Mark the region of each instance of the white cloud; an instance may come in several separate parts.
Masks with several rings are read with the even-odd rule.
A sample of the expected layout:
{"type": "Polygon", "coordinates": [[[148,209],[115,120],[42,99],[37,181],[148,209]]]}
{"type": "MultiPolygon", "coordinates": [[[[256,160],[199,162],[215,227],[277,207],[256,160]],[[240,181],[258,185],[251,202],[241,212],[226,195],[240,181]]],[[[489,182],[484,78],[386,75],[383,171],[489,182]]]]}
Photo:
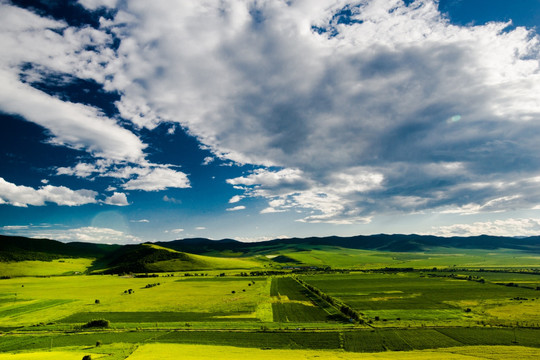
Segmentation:
{"type": "Polygon", "coordinates": [[[110,205],[121,206],[125,206],[129,205],[126,194],[122,193],[115,192],[110,196],[105,199],[104,203],[110,205]]]}
{"type": "MultiPolygon", "coordinates": [[[[148,147],[134,133],[120,125],[116,119],[108,117],[97,107],[71,102],[33,87],[33,82],[47,82],[52,77],[68,84],[74,79],[93,80],[107,87],[107,78],[114,69],[114,64],[117,60],[115,53],[111,48],[113,38],[110,33],[89,27],[70,27],[66,23],[45,18],[26,10],[2,2],[0,14],[0,48],[9,49],[0,59],[0,108],[3,112],[20,116],[47,129],[49,143],[85,151],[95,158],[93,162],[81,162],[72,167],[58,167],[55,174],[90,178],[94,176],[105,176],[128,179],[123,189],[154,191],[172,187],[189,187],[189,181],[184,173],[170,169],[168,165],[148,164],[144,151],[148,147]]],[[[116,1],[82,0],[82,5],[93,10],[103,6],[115,6],[116,1]]],[[[128,205],[124,194],[105,199],[106,204],[128,205]]],[[[40,203],[40,198],[27,203],[40,203]]]]}
{"type": "Polygon", "coordinates": [[[227,208],[226,211],[237,211],[246,209],[246,207],[241,205],[240,206],[236,206],[231,208],[227,208]]]}
{"type": "Polygon", "coordinates": [[[164,195],[162,199],[163,199],[163,201],[175,204],[181,204],[182,202],[182,201],[173,197],[167,196],[169,195],[164,195]]]}
{"type": "Polygon", "coordinates": [[[511,218],[509,219],[481,222],[475,222],[471,224],[457,224],[446,226],[434,227],[433,232],[429,233],[440,236],[475,236],[482,235],[505,236],[537,236],[540,232],[540,219],[535,218],[523,219],[525,218],[515,219],[511,218]]]}
{"type": "Polygon", "coordinates": [[[199,226],[194,229],[196,230],[206,230],[206,228],[207,227],[199,226]]]}
{"type": "Polygon", "coordinates": [[[92,176],[107,177],[123,180],[128,180],[121,185],[124,189],[131,190],[156,191],[171,188],[190,188],[190,183],[186,174],[178,170],[171,169],[172,165],[165,165],[146,163],[139,166],[131,166],[123,164],[118,164],[113,162],[100,159],[95,164],[83,163],[79,163],[72,167],[61,167],[57,168],[57,175],[74,175],[78,177],[87,178],[92,176]]]}
{"type": "Polygon", "coordinates": [[[96,198],[97,192],[89,190],[72,190],[63,186],[58,187],[50,185],[43,186],[38,189],[20,185],[20,186],[6,181],[0,177],[0,203],[13,205],[19,207],[27,207],[28,205],[41,206],[48,202],[66,206],[77,206],[87,204],[97,203],[96,198]]]}
{"type": "Polygon", "coordinates": [[[95,165],[86,163],[79,163],[72,167],[60,167],[56,169],[58,175],[65,175],[76,176],[82,178],[86,178],[99,171],[98,170],[95,165]]]}
{"type": "Polygon", "coordinates": [[[128,190],[133,190],[156,191],[163,190],[169,188],[189,188],[190,184],[186,174],[166,167],[159,167],[151,169],[145,169],[137,178],[129,180],[129,181],[122,185],[122,187],[128,190]]]}
{"type": "MultiPolygon", "coordinates": [[[[342,223],[369,221],[375,213],[432,209],[468,211],[496,211],[503,203],[523,209],[540,202],[540,193],[532,184],[512,185],[519,178],[532,178],[540,173],[537,151],[540,137],[540,107],[539,36],[525,28],[507,29],[508,24],[490,23],[480,26],[456,26],[438,12],[436,1],[418,0],[407,6],[401,0],[299,0],[295,2],[242,0],[179,2],[133,0],[115,3],[118,9],[112,20],[101,19],[102,29],[74,28],[3,3],[0,15],[0,46],[11,50],[0,61],[0,107],[8,112],[19,114],[49,129],[55,143],[81,149],[119,165],[102,173],[99,167],[65,168],[57,171],[82,177],[109,176],[124,180],[123,189],[155,191],[171,187],[190,187],[186,174],[153,164],[126,166],[125,162],[143,162],[145,145],[132,133],[92,107],[63,101],[45,94],[20,81],[20,65],[28,62],[37,66],[21,75],[33,80],[53,72],[96,81],[108,91],[117,91],[122,97],[116,104],[120,115],[136,126],[153,129],[161,122],[178,123],[221,160],[265,167],[227,182],[249,195],[267,198],[270,206],[262,212],[303,210],[303,221],[342,223]],[[353,22],[339,22],[339,11],[348,4],[353,22]],[[121,41],[116,51],[109,49],[113,33],[121,41]],[[495,183],[511,184],[501,190],[495,183]],[[497,198],[513,200],[490,203],[497,198]]],[[[115,4],[104,0],[81,0],[88,9],[115,4]]]]}
{"type": "Polygon", "coordinates": [[[75,241],[97,243],[114,244],[126,244],[143,242],[140,238],[115,229],[94,227],[83,227],[71,229],[53,230],[37,233],[32,237],[43,237],[66,242],[73,242],[75,241]]]}
{"type": "Polygon", "coordinates": [[[114,8],[119,0],[78,0],[79,3],[86,8],[90,10],[95,10],[101,7],[114,8]]]}
{"type": "Polygon", "coordinates": [[[130,222],[139,223],[149,223],[151,222],[147,219],[141,219],[139,220],[130,220],[130,222]]]}
{"type": "Polygon", "coordinates": [[[235,240],[243,242],[259,242],[272,240],[277,239],[288,239],[292,237],[284,235],[283,235],[273,236],[275,237],[269,236],[249,237],[234,237],[234,241],[235,240]]]}
{"type": "Polygon", "coordinates": [[[36,238],[43,238],[67,242],[84,242],[108,244],[124,244],[139,243],[144,240],[125,232],[109,228],[94,227],[66,228],[53,228],[49,225],[31,225],[29,226],[5,226],[1,229],[9,231],[15,235],[36,238]]]}
{"type": "Polygon", "coordinates": [[[143,150],[146,146],[132,133],[116,124],[116,122],[103,116],[97,109],[84,105],[62,101],[20,82],[15,76],[0,69],[0,81],[3,85],[0,89],[0,107],[4,112],[19,115],[48,129],[54,137],[50,140],[53,144],[66,146],[78,149],[83,149],[98,157],[119,160],[140,161],[143,157],[143,150]]]}
{"type": "Polygon", "coordinates": [[[4,52],[0,62],[0,108],[7,113],[19,115],[48,129],[52,137],[50,141],[55,144],[85,150],[97,157],[101,157],[116,160],[141,161],[144,157],[143,150],[146,146],[131,132],[118,125],[116,121],[103,115],[99,109],[90,106],[64,101],[41,91],[22,81],[21,74],[27,80],[40,80],[44,76],[57,74],[78,77],[103,82],[107,73],[103,66],[114,58],[114,54],[109,48],[112,38],[104,32],[87,27],[79,29],[69,27],[63,22],[43,18],[29,11],[2,3],[2,10],[0,14],[0,47],[10,51],[4,52]],[[29,69],[21,70],[24,64],[32,64],[29,69]]]}
{"type": "Polygon", "coordinates": [[[234,195],[230,200],[229,198],[229,203],[236,203],[240,201],[245,197],[241,195],[234,195]]]}
{"type": "Polygon", "coordinates": [[[338,224],[365,223],[370,221],[370,217],[362,214],[363,209],[358,206],[358,202],[362,198],[364,193],[381,187],[383,176],[379,173],[369,169],[358,167],[348,169],[346,173],[331,174],[325,179],[320,179],[319,183],[307,179],[302,171],[295,169],[286,169],[275,172],[260,169],[247,176],[228,180],[230,184],[243,188],[247,196],[258,197],[264,197],[269,199],[269,206],[261,211],[261,214],[281,212],[296,208],[304,208],[309,214],[300,221],[317,223],[324,222],[338,224]]]}
{"type": "Polygon", "coordinates": [[[184,231],[184,229],[180,228],[176,229],[170,230],[170,232],[176,234],[180,233],[184,231]]]}
{"type": "Polygon", "coordinates": [[[208,165],[214,161],[215,159],[214,157],[208,156],[204,158],[202,165],[208,165]]]}
{"type": "Polygon", "coordinates": [[[3,225],[2,230],[12,231],[10,230],[24,230],[29,229],[29,226],[25,225],[6,225],[8,226],[4,226],[3,225]]]}
{"type": "MultiPolygon", "coordinates": [[[[227,0],[222,2],[206,1],[176,3],[135,1],[125,2],[114,20],[106,23],[122,39],[109,87],[124,94],[118,105],[123,115],[138,125],[153,128],[161,121],[177,121],[221,159],[277,168],[259,170],[229,183],[246,190],[246,195],[285,201],[280,207],[270,206],[264,212],[280,211],[295,207],[316,211],[305,220],[366,222],[376,212],[422,208],[439,207],[442,201],[435,193],[455,184],[476,182],[490,174],[493,181],[508,176],[519,163],[523,171],[539,171],[533,154],[538,142],[539,126],[532,120],[540,118],[540,74],[538,70],[538,37],[523,28],[505,30],[506,24],[491,23],[483,26],[454,26],[439,13],[434,1],[417,1],[409,6],[398,0],[321,1],[309,0],[292,2],[227,0]],[[343,23],[333,16],[349,2],[354,23],[343,23]],[[522,162],[510,162],[515,156],[523,158],[522,162]],[[503,153],[508,161],[496,161],[503,153]]],[[[494,193],[476,192],[473,201],[486,202],[494,193]]],[[[447,204],[459,205],[461,198],[445,198],[447,204]]]]}

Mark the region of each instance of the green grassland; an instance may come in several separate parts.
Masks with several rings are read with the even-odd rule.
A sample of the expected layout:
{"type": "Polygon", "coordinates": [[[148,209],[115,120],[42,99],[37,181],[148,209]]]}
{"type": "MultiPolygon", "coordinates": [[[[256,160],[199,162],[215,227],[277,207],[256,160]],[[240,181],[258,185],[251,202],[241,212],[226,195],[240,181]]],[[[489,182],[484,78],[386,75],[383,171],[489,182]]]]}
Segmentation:
{"type": "Polygon", "coordinates": [[[417,252],[387,252],[376,250],[347,249],[320,245],[287,245],[272,249],[254,248],[252,252],[228,251],[221,257],[186,253],[151,244],[109,250],[98,265],[85,258],[65,258],[46,261],[0,262],[0,351],[0,360],[37,359],[79,359],[90,353],[93,359],[124,360],[186,358],[244,359],[314,359],[495,359],[512,358],[535,359],[540,357],[540,281],[536,270],[540,265],[537,258],[519,250],[470,250],[447,248],[427,249],[417,252]],[[90,328],[83,326],[95,319],[107,319],[110,327],[90,328]],[[360,314],[358,319],[350,318],[347,307],[360,314]],[[102,272],[113,269],[122,275],[106,275],[102,272]],[[133,275],[133,269],[143,269],[142,273],[133,275]]]}
{"type": "Polygon", "coordinates": [[[49,261],[31,261],[9,262],[0,262],[0,275],[3,276],[15,277],[26,276],[39,276],[62,275],[69,275],[86,272],[91,265],[94,259],[80,258],[65,258],[63,259],[57,259],[49,261]]]}
{"type": "Polygon", "coordinates": [[[390,267],[411,268],[419,269],[436,267],[443,268],[511,268],[540,268],[540,258],[523,251],[508,249],[500,249],[496,251],[479,249],[462,249],[437,247],[418,252],[395,252],[341,248],[328,246],[304,246],[300,248],[283,249],[266,255],[271,257],[282,256],[294,260],[283,264],[293,266],[301,264],[312,266],[354,269],[370,269],[390,267]]]}
{"type": "Polygon", "coordinates": [[[540,268],[540,258],[533,254],[518,250],[508,249],[491,250],[446,248],[438,247],[419,252],[395,252],[341,248],[333,246],[292,245],[288,246],[281,246],[275,250],[271,248],[254,248],[245,253],[226,251],[210,251],[206,254],[193,254],[177,251],[153,244],[142,244],[116,250],[101,259],[89,258],[65,258],[43,261],[0,262],[0,276],[38,276],[65,275],[88,272],[99,273],[125,273],[198,271],[242,269],[246,270],[261,269],[277,269],[302,266],[328,267],[346,269],[374,269],[387,267],[425,269],[433,268],[504,269],[540,268]]]}
{"type": "Polygon", "coordinates": [[[217,313],[221,316],[241,314],[255,319],[258,305],[268,300],[266,278],[246,279],[239,277],[230,278],[210,277],[199,278],[185,277],[133,278],[108,275],[97,276],[77,276],[38,278],[29,277],[0,280],[0,323],[4,326],[28,325],[56,321],[80,313],[154,312],[217,313]],[[145,289],[146,285],[160,282],[160,285],[145,289]],[[133,294],[125,293],[131,289],[133,294]],[[95,300],[100,300],[97,305],[95,300]]]}

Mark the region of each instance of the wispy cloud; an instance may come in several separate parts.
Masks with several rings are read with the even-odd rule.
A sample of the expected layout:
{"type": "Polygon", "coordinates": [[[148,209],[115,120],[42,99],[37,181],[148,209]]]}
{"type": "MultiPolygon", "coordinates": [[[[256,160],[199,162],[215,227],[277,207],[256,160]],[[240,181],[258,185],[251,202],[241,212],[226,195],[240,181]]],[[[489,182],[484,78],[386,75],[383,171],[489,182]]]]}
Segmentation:
{"type": "Polygon", "coordinates": [[[183,202],[179,199],[177,199],[173,197],[167,196],[169,195],[164,195],[162,199],[163,199],[163,201],[175,204],[180,204],[183,202]]]}
{"type": "Polygon", "coordinates": [[[245,210],[246,208],[245,206],[241,205],[240,206],[236,206],[231,208],[227,208],[226,211],[233,212],[231,211],[236,211],[245,210]]]}
{"type": "Polygon", "coordinates": [[[229,199],[229,203],[236,203],[240,201],[244,198],[244,196],[238,195],[234,195],[233,197],[229,199]]]}
{"type": "Polygon", "coordinates": [[[142,242],[142,239],[122,231],[109,228],[95,227],[65,228],[48,228],[41,226],[28,226],[2,230],[11,230],[11,233],[15,235],[25,236],[35,238],[44,238],[66,242],[85,242],[109,244],[129,244],[142,242]]]}
{"type": "Polygon", "coordinates": [[[209,157],[205,157],[203,161],[202,165],[208,165],[214,161],[216,159],[213,157],[207,156],[209,157]]]}
{"type": "Polygon", "coordinates": [[[29,229],[29,226],[27,225],[8,225],[6,226],[2,226],[2,230],[12,231],[13,230],[24,230],[29,229]]]}
{"type": "Polygon", "coordinates": [[[447,226],[434,227],[432,232],[430,234],[442,236],[475,236],[479,235],[508,236],[537,236],[540,232],[540,219],[536,218],[511,218],[509,219],[499,220],[458,224],[447,226]]]}

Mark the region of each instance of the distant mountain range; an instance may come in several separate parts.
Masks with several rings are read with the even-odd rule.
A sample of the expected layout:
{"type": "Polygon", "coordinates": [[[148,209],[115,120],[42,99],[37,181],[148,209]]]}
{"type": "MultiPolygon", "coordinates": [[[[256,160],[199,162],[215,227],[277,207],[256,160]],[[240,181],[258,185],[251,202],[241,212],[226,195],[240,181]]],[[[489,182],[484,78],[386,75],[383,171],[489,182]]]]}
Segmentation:
{"type": "Polygon", "coordinates": [[[441,248],[494,250],[501,249],[521,251],[533,254],[540,254],[540,236],[520,238],[514,237],[477,236],[471,237],[445,237],[414,235],[392,235],[381,234],[366,236],[336,237],[338,236],[278,239],[261,242],[246,243],[230,239],[216,240],[197,238],[133,245],[111,245],[76,242],[67,243],[46,239],[38,239],[0,235],[0,262],[12,262],[30,260],[47,261],[63,258],[96,258],[91,270],[102,270],[110,272],[180,271],[195,269],[218,269],[252,267],[258,264],[262,267],[265,261],[276,263],[296,262],[283,254],[305,251],[337,249],[343,253],[350,249],[400,253],[428,251],[441,248]],[[270,253],[278,256],[269,257],[270,253]]]}
{"type": "Polygon", "coordinates": [[[343,237],[336,236],[299,238],[276,239],[267,241],[246,243],[230,239],[217,240],[211,240],[203,238],[194,238],[155,243],[158,245],[181,251],[201,254],[216,251],[223,251],[228,250],[237,252],[250,253],[254,251],[276,248],[303,246],[334,246],[343,248],[399,252],[422,251],[435,247],[443,247],[465,249],[482,249],[486,250],[503,249],[511,249],[535,252],[540,252],[540,236],[522,238],[489,236],[485,235],[470,237],[444,237],[417,235],[396,235],[378,234],[378,235],[343,237]]]}

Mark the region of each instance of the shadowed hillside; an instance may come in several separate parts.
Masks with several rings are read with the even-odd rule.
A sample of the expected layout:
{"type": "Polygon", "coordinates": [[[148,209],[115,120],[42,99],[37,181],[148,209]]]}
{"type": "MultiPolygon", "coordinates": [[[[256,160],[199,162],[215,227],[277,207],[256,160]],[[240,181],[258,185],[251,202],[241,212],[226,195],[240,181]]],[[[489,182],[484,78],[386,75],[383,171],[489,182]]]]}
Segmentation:
{"type": "Polygon", "coordinates": [[[122,247],[121,245],[109,245],[90,243],[75,242],[69,243],[63,243],[58,241],[45,239],[36,239],[30,238],[0,235],[0,261],[22,261],[29,260],[48,261],[61,258],[100,258],[122,247]]]}

